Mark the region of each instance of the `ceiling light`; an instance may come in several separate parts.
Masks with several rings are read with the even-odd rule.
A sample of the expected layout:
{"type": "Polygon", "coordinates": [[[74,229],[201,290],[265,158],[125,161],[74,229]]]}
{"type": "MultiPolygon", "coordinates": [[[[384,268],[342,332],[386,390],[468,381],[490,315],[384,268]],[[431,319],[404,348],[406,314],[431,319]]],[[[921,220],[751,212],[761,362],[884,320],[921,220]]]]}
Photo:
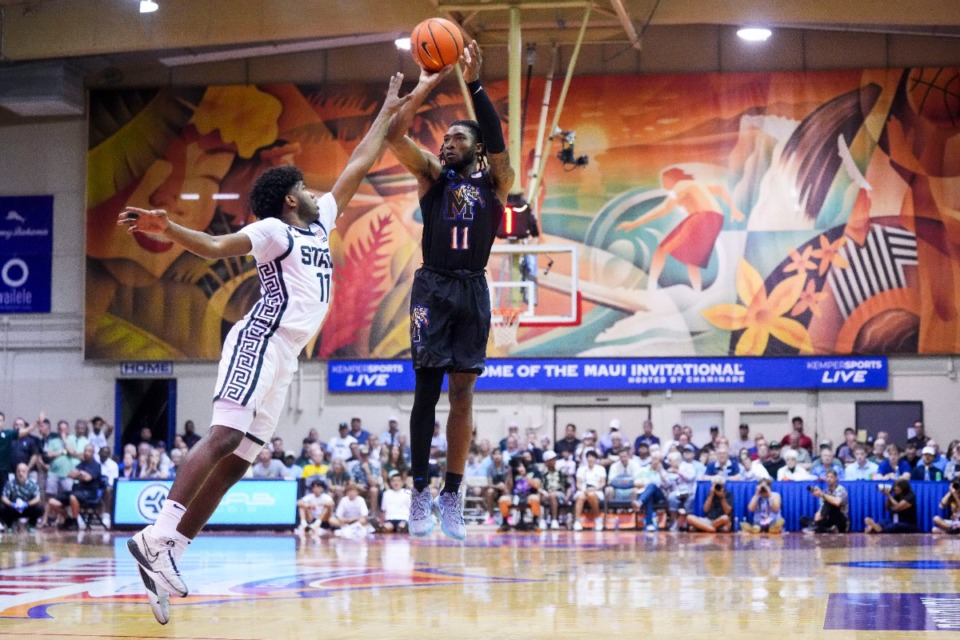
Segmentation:
{"type": "Polygon", "coordinates": [[[746,27],[738,30],[737,35],[743,40],[751,42],[762,42],[767,40],[772,34],[770,29],[759,27],[746,27]]]}
{"type": "Polygon", "coordinates": [[[180,199],[185,200],[200,200],[200,193],[180,193],[180,199]]]}
{"type": "Polygon", "coordinates": [[[401,37],[393,41],[397,49],[407,51],[411,50],[411,41],[409,37],[401,37]]]}
{"type": "Polygon", "coordinates": [[[211,197],[215,200],[239,200],[241,194],[235,193],[216,193],[211,197]]]}
{"type": "Polygon", "coordinates": [[[158,3],[154,0],[141,0],[139,5],[140,13],[151,13],[157,11],[159,7],[158,3]]]}

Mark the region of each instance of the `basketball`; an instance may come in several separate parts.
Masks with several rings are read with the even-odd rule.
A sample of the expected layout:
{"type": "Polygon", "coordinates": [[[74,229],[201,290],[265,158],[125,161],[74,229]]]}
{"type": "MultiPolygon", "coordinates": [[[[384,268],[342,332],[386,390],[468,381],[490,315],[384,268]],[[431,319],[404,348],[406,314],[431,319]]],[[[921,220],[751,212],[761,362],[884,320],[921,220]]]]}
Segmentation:
{"type": "Polygon", "coordinates": [[[418,24],[411,33],[411,51],[414,59],[421,68],[430,71],[438,71],[447,66],[456,63],[464,48],[464,43],[459,27],[449,20],[438,18],[430,18],[418,24]]]}

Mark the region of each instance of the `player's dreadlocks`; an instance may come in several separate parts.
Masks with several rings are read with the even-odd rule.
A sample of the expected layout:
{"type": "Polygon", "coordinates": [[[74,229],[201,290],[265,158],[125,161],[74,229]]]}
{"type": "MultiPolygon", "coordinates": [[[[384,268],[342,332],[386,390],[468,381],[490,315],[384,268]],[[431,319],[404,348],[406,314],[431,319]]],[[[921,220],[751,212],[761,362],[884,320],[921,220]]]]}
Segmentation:
{"type": "MultiPolygon", "coordinates": [[[[474,136],[474,142],[483,144],[483,140],[480,128],[478,122],[473,120],[464,119],[453,121],[449,126],[463,126],[471,130],[474,136]]],[[[478,170],[483,170],[487,168],[486,153],[486,145],[484,144],[481,151],[477,153],[478,170]]],[[[438,154],[442,167],[446,164],[441,143],[441,153],[438,154]]]]}
{"type": "Polygon", "coordinates": [[[262,219],[273,217],[279,218],[283,210],[283,201],[285,197],[295,185],[303,180],[303,173],[295,166],[280,166],[268,169],[256,180],[249,197],[250,207],[256,217],[262,219]]]}

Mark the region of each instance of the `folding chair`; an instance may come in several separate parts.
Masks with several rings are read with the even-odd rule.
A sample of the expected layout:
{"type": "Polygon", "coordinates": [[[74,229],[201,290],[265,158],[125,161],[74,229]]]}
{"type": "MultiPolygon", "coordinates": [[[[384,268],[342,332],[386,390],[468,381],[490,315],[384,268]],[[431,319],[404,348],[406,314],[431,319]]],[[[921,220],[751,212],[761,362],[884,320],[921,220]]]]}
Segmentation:
{"type": "Polygon", "coordinates": [[[100,483],[96,496],[96,500],[82,500],[78,499],[80,509],[79,514],[85,523],[88,530],[93,528],[95,523],[105,530],[109,530],[109,528],[103,520],[103,499],[109,480],[105,476],[101,476],[100,483]]]}
{"type": "Polygon", "coordinates": [[[468,476],[464,478],[465,493],[464,498],[464,520],[468,523],[481,524],[485,522],[488,516],[483,499],[482,490],[488,486],[488,482],[485,477],[475,476],[468,476]],[[477,489],[480,489],[480,495],[472,495],[477,489]]]}

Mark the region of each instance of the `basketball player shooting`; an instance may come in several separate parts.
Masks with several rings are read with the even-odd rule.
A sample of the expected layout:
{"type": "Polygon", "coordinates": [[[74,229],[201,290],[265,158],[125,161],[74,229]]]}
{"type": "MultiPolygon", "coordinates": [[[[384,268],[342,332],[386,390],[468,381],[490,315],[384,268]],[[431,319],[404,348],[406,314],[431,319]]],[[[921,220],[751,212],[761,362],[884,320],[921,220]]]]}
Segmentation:
{"type": "Polygon", "coordinates": [[[390,119],[412,96],[397,96],[403,77],[399,72],[391,78],[383,106],[329,193],[318,198],[306,188],[301,171],[293,166],[274,167],[264,172],[253,185],[250,196],[251,208],[258,220],[235,233],[216,237],[172,223],[165,211],[129,207],[120,214],[118,222],[131,233],[151,233],[177,243],[203,258],[214,259],[251,254],[256,260],[262,298],[229,332],[223,347],[216,386],[210,430],[186,456],[156,522],[135,535],[127,544],[130,552],[137,561],[154,615],[162,625],[169,621],[169,594],[185,597],[189,591],[177,567],[189,543],[198,534],[227,492],[244,474],[274,432],[293,375],[298,368],[298,354],[321,327],[331,301],[332,270],[329,237],[337,221],[382,150],[390,119]]]}
{"type": "Polygon", "coordinates": [[[406,134],[419,107],[448,69],[437,72],[424,70],[410,100],[394,115],[388,134],[388,144],[400,162],[416,177],[423,220],[423,266],[416,272],[411,293],[411,349],[415,373],[415,395],[411,415],[411,466],[414,487],[409,524],[410,534],[420,537],[429,534],[435,526],[434,513],[439,517],[443,533],[458,541],[466,536],[460,488],[473,429],[472,412],[475,381],[484,368],[491,316],[489,293],[484,272],[514,176],[506,149],[499,116],[480,83],[481,52],[475,40],[465,48],[459,60],[478,120],[457,120],[449,126],[438,155],[420,148],[406,134]],[[446,429],[448,443],[447,468],[442,490],[435,501],[428,485],[430,446],[444,375],[448,376],[450,409],[446,429]]]}

